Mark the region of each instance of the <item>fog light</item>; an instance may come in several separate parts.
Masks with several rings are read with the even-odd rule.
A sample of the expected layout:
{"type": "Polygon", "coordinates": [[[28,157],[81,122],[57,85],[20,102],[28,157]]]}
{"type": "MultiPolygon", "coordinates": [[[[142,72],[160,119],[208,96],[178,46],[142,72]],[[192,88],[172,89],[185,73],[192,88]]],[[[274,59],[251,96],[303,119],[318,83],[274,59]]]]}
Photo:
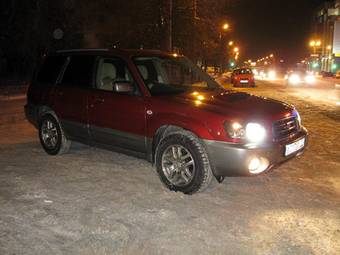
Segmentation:
{"type": "Polygon", "coordinates": [[[255,157],[251,159],[248,166],[248,169],[251,174],[258,174],[264,171],[268,168],[269,164],[269,161],[265,158],[259,157],[261,158],[255,157]]]}

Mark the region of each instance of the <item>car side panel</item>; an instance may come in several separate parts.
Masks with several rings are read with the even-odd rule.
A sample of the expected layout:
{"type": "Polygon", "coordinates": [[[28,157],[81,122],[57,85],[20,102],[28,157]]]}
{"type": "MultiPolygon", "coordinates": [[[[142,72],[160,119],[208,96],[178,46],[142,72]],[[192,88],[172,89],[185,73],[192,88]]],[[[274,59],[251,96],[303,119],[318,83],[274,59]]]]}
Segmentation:
{"type": "Polygon", "coordinates": [[[94,142],[104,144],[113,145],[117,147],[144,152],[146,151],[145,122],[145,105],[143,97],[137,96],[122,95],[113,92],[94,89],[89,96],[89,121],[91,137],[94,142]]]}

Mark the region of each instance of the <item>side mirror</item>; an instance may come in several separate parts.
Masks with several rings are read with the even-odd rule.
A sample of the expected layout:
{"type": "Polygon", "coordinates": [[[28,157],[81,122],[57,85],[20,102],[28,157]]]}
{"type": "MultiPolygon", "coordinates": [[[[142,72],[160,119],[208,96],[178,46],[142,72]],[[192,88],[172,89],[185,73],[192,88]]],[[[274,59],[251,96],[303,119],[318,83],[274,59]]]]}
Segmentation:
{"type": "Polygon", "coordinates": [[[134,91],[134,89],[131,83],[127,82],[114,82],[113,85],[113,91],[117,93],[130,93],[134,91]]]}

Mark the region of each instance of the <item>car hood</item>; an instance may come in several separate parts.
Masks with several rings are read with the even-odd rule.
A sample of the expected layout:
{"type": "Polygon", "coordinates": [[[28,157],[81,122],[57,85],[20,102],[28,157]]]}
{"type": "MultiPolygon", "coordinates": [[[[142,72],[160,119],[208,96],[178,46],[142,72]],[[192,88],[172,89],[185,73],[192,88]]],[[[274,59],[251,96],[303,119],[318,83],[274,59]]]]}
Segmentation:
{"type": "Polygon", "coordinates": [[[237,116],[238,118],[255,119],[261,119],[266,118],[277,119],[282,118],[291,113],[294,109],[294,107],[288,104],[275,100],[257,96],[242,92],[223,90],[216,90],[218,91],[206,92],[202,91],[198,92],[183,93],[172,97],[172,100],[181,101],[182,103],[191,105],[196,108],[214,112],[219,114],[228,115],[232,117],[237,116]]]}

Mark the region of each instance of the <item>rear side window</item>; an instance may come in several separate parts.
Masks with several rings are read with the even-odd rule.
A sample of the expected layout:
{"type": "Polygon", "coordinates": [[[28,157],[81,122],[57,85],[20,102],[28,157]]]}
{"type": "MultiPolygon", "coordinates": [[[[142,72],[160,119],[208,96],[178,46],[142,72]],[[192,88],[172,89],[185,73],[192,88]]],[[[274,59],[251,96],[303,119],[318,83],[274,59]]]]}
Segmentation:
{"type": "Polygon", "coordinates": [[[63,66],[65,62],[66,58],[65,56],[50,56],[48,57],[47,57],[42,66],[37,76],[37,82],[40,83],[45,83],[54,84],[56,81],[63,66]]]}
{"type": "Polygon", "coordinates": [[[87,88],[91,87],[92,83],[93,75],[93,68],[95,60],[95,56],[71,56],[70,62],[69,63],[64,73],[64,75],[61,84],[62,85],[74,87],[78,87],[87,88]]]}

